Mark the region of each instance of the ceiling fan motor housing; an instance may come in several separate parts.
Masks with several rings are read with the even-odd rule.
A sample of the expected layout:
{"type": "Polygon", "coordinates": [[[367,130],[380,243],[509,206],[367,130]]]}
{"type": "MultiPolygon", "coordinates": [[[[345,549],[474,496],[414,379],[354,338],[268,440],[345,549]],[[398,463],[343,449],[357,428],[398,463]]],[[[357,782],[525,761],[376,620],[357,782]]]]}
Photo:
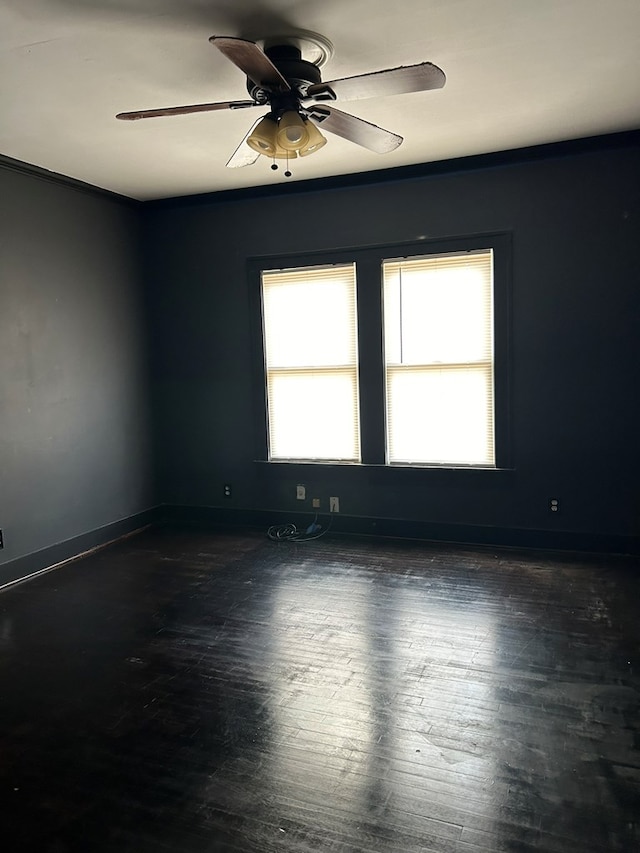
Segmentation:
{"type": "MultiPolygon", "coordinates": [[[[276,68],[289,83],[293,91],[289,95],[293,94],[296,100],[306,97],[308,86],[322,82],[319,66],[303,59],[300,49],[294,45],[283,44],[266,47],[264,52],[276,68]]],[[[247,77],[247,90],[250,96],[258,103],[268,103],[273,100],[274,92],[267,90],[247,77]]]]}

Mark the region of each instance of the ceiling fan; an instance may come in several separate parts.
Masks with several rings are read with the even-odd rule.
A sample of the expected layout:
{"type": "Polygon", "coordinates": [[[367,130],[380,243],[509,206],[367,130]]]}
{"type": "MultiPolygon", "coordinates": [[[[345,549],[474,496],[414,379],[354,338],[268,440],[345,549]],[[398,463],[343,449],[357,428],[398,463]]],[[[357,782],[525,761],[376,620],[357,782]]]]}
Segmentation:
{"type": "Polygon", "coordinates": [[[332,52],[331,43],[319,36],[311,39],[313,46],[320,49],[320,58],[314,62],[303,58],[299,39],[282,37],[265,43],[264,50],[255,42],[236,37],[212,36],[208,40],[246,75],[249,100],[228,101],[119,113],[116,117],[124,121],[223,110],[231,110],[269,106],[269,112],[255,121],[227,163],[227,167],[235,168],[251,165],[262,155],[273,159],[272,169],[277,169],[276,158],[289,160],[314,153],[324,146],[326,140],[319,128],[339,136],[377,153],[387,153],[397,148],[404,141],[401,136],[328,105],[337,100],[353,100],[416,92],[442,88],[445,83],[445,74],[438,66],[428,62],[323,82],[321,78],[320,66],[332,52]]]}

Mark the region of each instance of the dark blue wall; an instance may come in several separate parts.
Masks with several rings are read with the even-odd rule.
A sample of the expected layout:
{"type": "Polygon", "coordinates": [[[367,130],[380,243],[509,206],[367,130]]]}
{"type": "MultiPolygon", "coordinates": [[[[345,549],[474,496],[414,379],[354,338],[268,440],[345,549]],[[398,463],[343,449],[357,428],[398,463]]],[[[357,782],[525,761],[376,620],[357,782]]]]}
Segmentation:
{"type": "Polygon", "coordinates": [[[637,438],[640,293],[637,257],[640,215],[640,150],[636,140],[612,147],[606,143],[591,150],[481,166],[341,187],[286,184],[274,194],[212,196],[139,206],[7,166],[0,168],[0,512],[6,547],[0,553],[0,584],[139,524],[140,514],[157,503],[224,508],[245,519],[255,510],[286,514],[312,509],[295,501],[295,483],[305,482],[308,496],[340,495],[342,517],[392,519],[440,527],[446,536],[466,529],[527,530],[583,536],[639,537],[640,533],[640,457],[637,438]],[[256,461],[255,425],[259,418],[252,367],[256,348],[246,263],[255,257],[491,233],[511,234],[513,253],[511,343],[512,470],[459,472],[340,466],[272,466],[256,461]],[[561,500],[561,513],[549,513],[549,498],[561,500]],[[231,500],[221,496],[225,481],[234,486],[231,500]]]}
{"type": "MultiPolygon", "coordinates": [[[[4,167],[0,169],[0,439],[0,526],[4,531],[5,547],[0,553],[0,562],[5,564],[129,518],[152,505],[147,387],[146,339],[139,295],[139,242],[140,214],[135,206],[92,192],[4,167]]],[[[29,567],[17,561],[0,570],[0,582],[22,575],[29,567]]],[[[101,538],[97,535],[68,546],[72,552],[101,538]]],[[[54,561],[53,552],[45,552],[43,565],[54,561]]],[[[62,546],[54,555],[68,556],[62,546]]],[[[40,568],[36,557],[32,568],[40,568]]]]}
{"type": "Polygon", "coordinates": [[[635,537],[640,533],[637,375],[640,352],[640,293],[637,258],[640,217],[640,150],[632,145],[526,159],[495,167],[482,167],[366,185],[302,192],[289,184],[277,196],[194,199],[148,206],[145,218],[146,281],[148,308],[155,332],[153,352],[156,442],[161,499],[164,503],[291,511],[302,509],[295,499],[295,482],[306,482],[309,496],[340,495],[343,514],[449,524],[635,537]],[[252,257],[488,233],[509,232],[513,242],[511,345],[513,470],[494,472],[399,471],[361,467],[271,466],[255,462],[254,424],[257,416],[252,375],[252,337],[247,262],[252,257]],[[561,513],[550,514],[549,498],[561,500],[561,513]],[[233,499],[222,498],[222,483],[233,484],[233,499]]]}

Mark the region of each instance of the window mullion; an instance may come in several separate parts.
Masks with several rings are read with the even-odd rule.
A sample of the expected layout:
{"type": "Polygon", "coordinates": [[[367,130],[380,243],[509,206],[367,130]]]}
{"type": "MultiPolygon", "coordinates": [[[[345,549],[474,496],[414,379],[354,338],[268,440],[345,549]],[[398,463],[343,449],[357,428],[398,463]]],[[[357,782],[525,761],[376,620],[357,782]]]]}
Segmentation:
{"type": "Polygon", "coordinates": [[[369,464],[384,464],[386,455],[385,448],[385,392],[381,284],[381,260],[379,256],[371,254],[358,257],[356,262],[357,272],[358,324],[360,412],[362,462],[369,464]]]}

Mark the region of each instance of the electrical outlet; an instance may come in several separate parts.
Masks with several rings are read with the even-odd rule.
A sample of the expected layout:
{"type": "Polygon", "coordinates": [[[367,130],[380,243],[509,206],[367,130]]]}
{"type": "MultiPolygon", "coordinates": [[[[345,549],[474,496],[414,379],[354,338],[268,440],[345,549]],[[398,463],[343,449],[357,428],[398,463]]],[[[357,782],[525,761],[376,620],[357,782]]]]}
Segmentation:
{"type": "Polygon", "coordinates": [[[313,498],[312,501],[312,507],[315,509],[319,509],[321,505],[321,502],[319,498],[313,498]]]}
{"type": "Polygon", "coordinates": [[[306,487],[302,484],[298,484],[296,487],[296,499],[305,501],[306,497],[306,487]]]}
{"type": "Polygon", "coordinates": [[[551,500],[550,498],[549,508],[551,512],[555,513],[559,512],[559,500],[554,498],[552,498],[551,500]]]}
{"type": "Polygon", "coordinates": [[[230,498],[232,495],[232,489],[231,484],[224,484],[223,489],[223,493],[225,497],[230,498]]]}
{"type": "Polygon", "coordinates": [[[329,498],[329,508],[331,513],[340,513],[339,504],[339,497],[334,496],[329,498]]]}
{"type": "Polygon", "coordinates": [[[4,546],[3,533],[1,528],[0,530],[0,548],[1,550],[4,546]]]}

